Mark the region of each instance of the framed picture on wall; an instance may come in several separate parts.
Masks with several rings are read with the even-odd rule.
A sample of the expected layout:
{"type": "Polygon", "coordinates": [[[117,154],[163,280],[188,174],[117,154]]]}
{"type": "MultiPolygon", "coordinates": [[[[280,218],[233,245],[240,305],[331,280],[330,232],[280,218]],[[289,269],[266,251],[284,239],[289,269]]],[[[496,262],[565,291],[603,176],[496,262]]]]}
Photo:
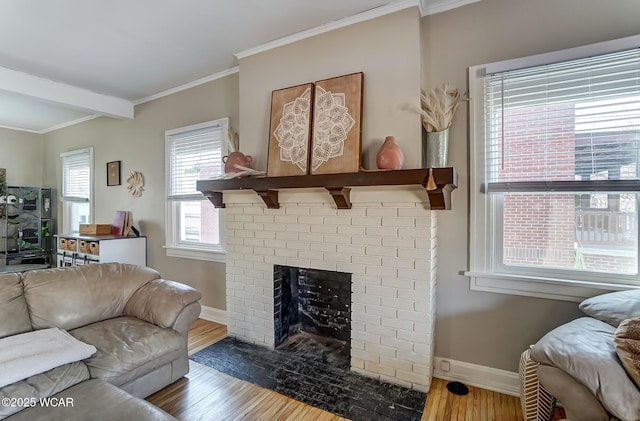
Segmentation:
{"type": "Polygon", "coordinates": [[[311,145],[310,174],[329,174],[353,172],[358,172],[360,168],[362,135],[363,72],[352,74],[319,81],[315,83],[313,115],[313,129],[311,145]]]}
{"type": "Polygon", "coordinates": [[[278,90],[272,91],[270,126],[267,169],[267,176],[291,176],[308,174],[310,132],[311,128],[313,95],[313,84],[309,83],[278,90]]]}
{"type": "Polygon", "coordinates": [[[121,161],[113,161],[107,163],[107,186],[116,186],[121,185],[121,180],[120,171],[121,161]]]}

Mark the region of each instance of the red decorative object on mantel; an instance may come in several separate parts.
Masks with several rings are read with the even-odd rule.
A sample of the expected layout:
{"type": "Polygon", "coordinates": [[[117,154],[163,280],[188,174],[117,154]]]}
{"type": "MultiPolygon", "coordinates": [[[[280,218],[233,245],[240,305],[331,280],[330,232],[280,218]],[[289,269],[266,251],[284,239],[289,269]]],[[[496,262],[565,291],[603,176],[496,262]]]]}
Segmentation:
{"type": "Polygon", "coordinates": [[[249,155],[245,155],[242,153],[237,151],[225,156],[221,159],[225,165],[224,169],[225,173],[238,172],[244,171],[242,169],[235,166],[238,165],[244,168],[248,168],[252,162],[252,157],[249,155]]]}
{"type": "Polygon", "coordinates": [[[378,169],[393,170],[399,170],[403,167],[404,158],[403,153],[399,146],[396,144],[394,136],[387,136],[383,144],[376,155],[376,164],[378,169]]]}

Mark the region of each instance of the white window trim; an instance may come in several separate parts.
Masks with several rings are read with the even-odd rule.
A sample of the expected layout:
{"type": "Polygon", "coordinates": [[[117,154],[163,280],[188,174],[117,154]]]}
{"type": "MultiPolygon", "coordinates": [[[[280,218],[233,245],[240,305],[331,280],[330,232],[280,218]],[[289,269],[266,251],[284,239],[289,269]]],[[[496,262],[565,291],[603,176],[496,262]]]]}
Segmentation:
{"type": "MultiPolygon", "coordinates": [[[[173,257],[197,260],[226,263],[226,220],[224,211],[219,212],[219,227],[220,245],[215,247],[203,247],[182,245],[177,242],[178,235],[176,231],[177,227],[174,221],[177,203],[165,198],[166,205],[165,220],[165,243],[164,247],[167,257],[173,257]]],[[[223,133],[228,133],[229,124],[227,117],[192,125],[169,130],[165,131],[165,193],[168,182],[169,172],[169,163],[166,158],[169,152],[169,144],[167,137],[173,134],[205,128],[217,124],[223,124],[223,133]]],[[[222,156],[226,155],[228,141],[222,141],[222,156]]]]}
{"type": "Polygon", "coordinates": [[[640,46],[640,35],[561,51],[495,63],[469,67],[469,87],[470,105],[469,122],[470,144],[470,213],[469,222],[470,230],[469,271],[464,272],[465,276],[470,277],[470,290],[577,302],[607,292],[640,288],[634,285],[611,283],[595,280],[589,281],[551,278],[532,269],[529,276],[499,273],[493,272],[491,261],[494,245],[489,242],[495,237],[492,235],[490,198],[488,194],[482,192],[486,182],[484,170],[485,155],[484,146],[484,78],[488,70],[499,71],[527,67],[627,49],[640,46]]]}
{"type": "MultiPolygon", "coordinates": [[[[84,148],[60,153],[60,158],[67,156],[86,152],[87,150],[89,153],[90,177],[90,189],[89,206],[90,212],[89,223],[94,223],[95,213],[95,191],[94,150],[93,146],[84,148]]],[[[62,224],[62,230],[67,233],[76,233],[80,231],[72,231],[68,224],[69,224],[68,217],[69,208],[70,204],[77,201],[66,199],[62,196],[63,176],[64,169],[62,167],[62,163],[60,162],[61,167],[60,168],[61,172],[60,179],[61,184],[60,187],[60,200],[63,204],[62,209],[63,213],[62,224]]]]}
{"type": "Polygon", "coordinates": [[[166,231],[166,243],[163,247],[166,251],[167,257],[173,257],[224,263],[226,262],[226,238],[225,231],[226,220],[224,212],[219,212],[220,244],[220,248],[211,248],[192,246],[178,245],[175,240],[178,236],[176,231],[177,227],[173,222],[173,217],[176,212],[175,208],[178,204],[173,201],[165,200],[167,201],[166,221],[165,225],[166,231]]]}
{"type": "Polygon", "coordinates": [[[162,247],[166,250],[167,257],[173,257],[197,260],[217,262],[222,263],[226,263],[226,251],[221,251],[215,250],[190,248],[174,246],[165,246],[162,247]]]}

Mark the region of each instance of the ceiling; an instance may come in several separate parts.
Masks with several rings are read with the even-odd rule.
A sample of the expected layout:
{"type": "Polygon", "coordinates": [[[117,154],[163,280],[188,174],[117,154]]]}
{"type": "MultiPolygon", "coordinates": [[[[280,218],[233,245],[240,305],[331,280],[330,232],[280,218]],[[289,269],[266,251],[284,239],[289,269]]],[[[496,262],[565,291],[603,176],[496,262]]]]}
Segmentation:
{"type": "Polygon", "coordinates": [[[60,0],[52,1],[30,0],[0,0],[0,39],[6,40],[0,44],[0,127],[39,133],[43,133],[103,115],[119,118],[133,118],[134,105],[237,71],[238,57],[313,34],[414,6],[420,6],[423,15],[442,11],[479,0],[244,0],[240,1],[204,0],[60,0]]]}

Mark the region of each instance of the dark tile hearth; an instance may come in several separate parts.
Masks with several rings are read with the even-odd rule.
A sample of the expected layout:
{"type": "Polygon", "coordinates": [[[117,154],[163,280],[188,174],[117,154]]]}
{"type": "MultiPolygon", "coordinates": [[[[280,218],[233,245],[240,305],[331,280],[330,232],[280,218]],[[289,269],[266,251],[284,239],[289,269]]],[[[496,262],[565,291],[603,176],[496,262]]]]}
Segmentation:
{"type": "Polygon", "coordinates": [[[292,337],[279,348],[275,350],[239,341],[233,338],[227,338],[191,356],[193,361],[206,365],[232,376],[275,391],[305,403],[356,421],[396,420],[401,421],[420,420],[427,394],[362,376],[348,370],[349,364],[348,357],[337,341],[303,333],[292,337]]]}

